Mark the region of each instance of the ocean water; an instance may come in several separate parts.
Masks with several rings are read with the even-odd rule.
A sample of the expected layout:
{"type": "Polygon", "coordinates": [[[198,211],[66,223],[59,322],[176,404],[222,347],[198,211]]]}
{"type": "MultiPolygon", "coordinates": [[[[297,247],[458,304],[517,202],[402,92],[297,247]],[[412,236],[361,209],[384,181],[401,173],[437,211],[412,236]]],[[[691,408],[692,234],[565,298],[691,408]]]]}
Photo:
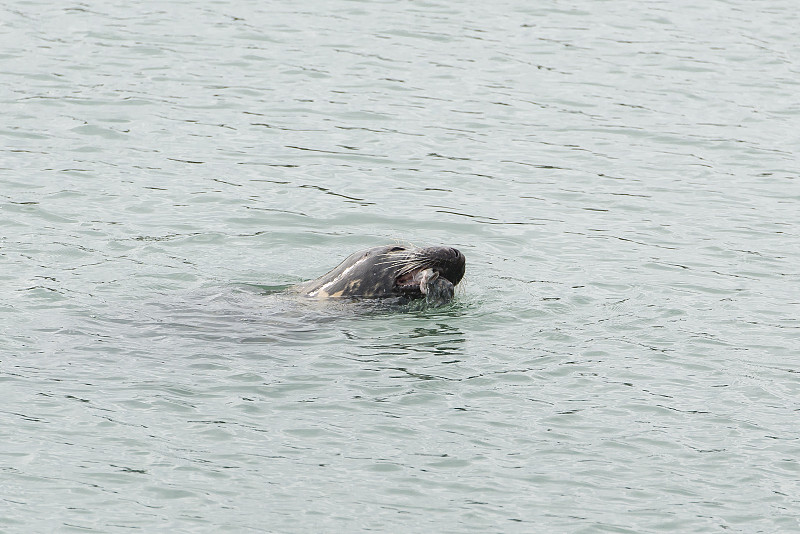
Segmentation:
{"type": "Polygon", "coordinates": [[[0,387],[0,532],[359,532],[772,533],[800,531],[800,182],[800,44],[797,6],[787,1],[644,2],[573,0],[477,2],[253,1],[90,2],[6,2],[0,10],[0,387]],[[453,303],[437,308],[362,302],[306,302],[282,291],[291,284],[319,276],[357,249],[394,242],[458,247],[468,260],[453,303]]]}

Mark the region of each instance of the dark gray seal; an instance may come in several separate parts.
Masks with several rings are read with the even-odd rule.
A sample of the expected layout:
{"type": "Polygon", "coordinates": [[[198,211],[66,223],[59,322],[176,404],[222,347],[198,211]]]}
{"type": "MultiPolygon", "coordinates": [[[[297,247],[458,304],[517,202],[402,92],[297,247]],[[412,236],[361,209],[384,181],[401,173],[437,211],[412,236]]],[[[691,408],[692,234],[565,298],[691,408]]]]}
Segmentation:
{"type": "Polygon", "coordinates": [[[455,248],[443,247],[416,248],[395,245],[376,247],[354,253],[344,260],[340,265],[321,277],[295,286],[295,290],[306,296],[319,299],[330,298],[386,298],[395,297],[411,299],[424,298],[432,304],[439,305],[451,301],[455,287],[462,280],[465,270],[465,259],[463,254],[455,248]]]}

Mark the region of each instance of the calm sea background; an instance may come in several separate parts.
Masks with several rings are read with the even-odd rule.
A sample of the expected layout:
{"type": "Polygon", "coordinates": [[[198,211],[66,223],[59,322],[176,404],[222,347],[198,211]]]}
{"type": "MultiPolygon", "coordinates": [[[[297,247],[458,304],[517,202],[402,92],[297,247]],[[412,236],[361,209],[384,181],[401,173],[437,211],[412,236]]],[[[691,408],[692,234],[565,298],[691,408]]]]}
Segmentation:
{"type": "Polygon", "coordinates": [[[537,533],[774,533],[800,531],[800,17],[795,1],[622,1],[571,0],[258,2],[254,0],[57,2],[32,0],[1,3],[0,26],[0,532],[537,533]],[[357,249],[394,242],[456,246],[467,256],[467,274],[454,303],[438,309],[300,301],[279,290],[320,275],[357,249]]]}

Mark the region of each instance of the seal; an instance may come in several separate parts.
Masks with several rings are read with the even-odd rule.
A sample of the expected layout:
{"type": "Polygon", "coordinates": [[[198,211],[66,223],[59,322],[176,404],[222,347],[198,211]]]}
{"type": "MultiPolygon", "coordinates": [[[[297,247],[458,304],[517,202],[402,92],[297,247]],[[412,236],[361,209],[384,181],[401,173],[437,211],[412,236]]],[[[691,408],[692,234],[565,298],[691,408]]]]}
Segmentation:
{"type": "Polygon", "coordinates": [[[454,288],[463,278],[465,270],[465,257],[458,249],[447,247],[432,247],[420,248],[390,245],[371,248],[352,254],[335,268],[319,278],[294,286],[294,290],[308,297],[320,299],[331,298],[385,298],[396,297],[408,299],[426,298],[427,302],[438,305],[448,302],[453,298],[454,288]]]}

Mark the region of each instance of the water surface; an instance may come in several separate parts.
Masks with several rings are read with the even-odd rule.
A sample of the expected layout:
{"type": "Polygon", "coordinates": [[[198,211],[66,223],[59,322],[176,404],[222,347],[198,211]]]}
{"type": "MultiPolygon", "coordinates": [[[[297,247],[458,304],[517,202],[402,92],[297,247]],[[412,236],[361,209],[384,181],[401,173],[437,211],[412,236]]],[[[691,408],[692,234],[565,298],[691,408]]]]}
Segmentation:
{"type": "Polygon", "coordinates": [[[223,0],[216,2],[77,3],[20,2],[2,8],[0,171],[0,381],[5,400],[0,416],[0,530],[7,532],[788,532],[798,529],[800,243],[797,216],[800,46],[796,5],[788,2],[615,2],[569,1],[480,3],[317,1],[299,5],[223,0]],[[308,303],[279,290],[325,272],[355,250],[393,242],[456,246],[467,256],[467,275],[452,304],[440,308],[383,306],[375,303],[308,303]]]}

